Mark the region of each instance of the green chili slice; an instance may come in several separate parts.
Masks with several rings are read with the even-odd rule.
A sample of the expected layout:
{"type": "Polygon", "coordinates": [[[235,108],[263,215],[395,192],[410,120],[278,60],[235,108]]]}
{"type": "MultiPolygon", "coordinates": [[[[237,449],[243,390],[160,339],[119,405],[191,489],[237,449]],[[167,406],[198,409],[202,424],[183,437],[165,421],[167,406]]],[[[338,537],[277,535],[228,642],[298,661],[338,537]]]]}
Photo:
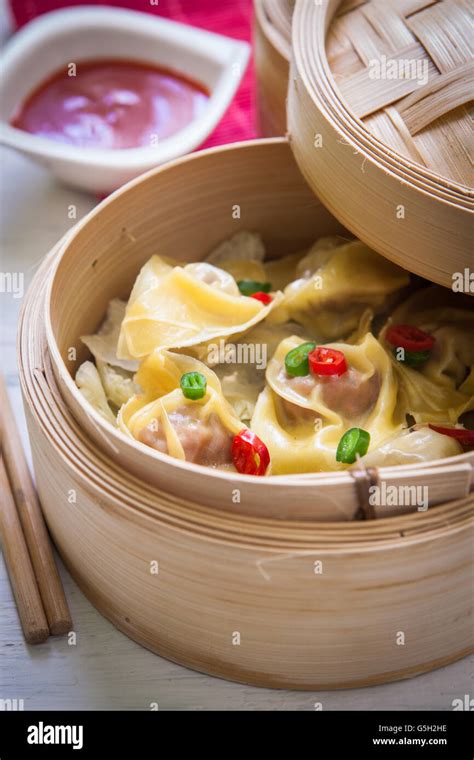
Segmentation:
{"type": "Polygon", "coordinates": [[[431,351],[429,350],[413,352],[414,351],[405,351],[405,355],[403,361],[401,362],[412,368],[418,368],[422,366],[427,362],[431,355],[431,351]]]}
{"type": "Polygon", "coordinates": [[[190,372],[182,375],[180,382],[181,389],[185,398],[192,400],[199,400],[205,396],[207,387],[207,381],[204,375],[199,372],[190,372]]]}
{"type": "Polygon", "coordinates": [[[343,435],[338,445],[336,456],[336,461],[348,464],[354,463],[358,455],[362,457],[367,453],[370,442],[370,434],[366,431],[360,428],[352,428],[343,435]]]}
{"type": "Polygon", "coordinates": [[[256,293],[262,292],[267,293],[271,292],[272,286],[270,282],[261,282],[255,281],[248,279],[237,281],[238,287],[241,293],[246,296],[251,296],[256,293]]]}
{"type": "Polygon", "coordinates": [[[308,342],[300,345],[288,352],[285,358],[285,369],[289,376],[307,376],[310,372],[308,355],[317,347],[315,343],[308,342]]]}

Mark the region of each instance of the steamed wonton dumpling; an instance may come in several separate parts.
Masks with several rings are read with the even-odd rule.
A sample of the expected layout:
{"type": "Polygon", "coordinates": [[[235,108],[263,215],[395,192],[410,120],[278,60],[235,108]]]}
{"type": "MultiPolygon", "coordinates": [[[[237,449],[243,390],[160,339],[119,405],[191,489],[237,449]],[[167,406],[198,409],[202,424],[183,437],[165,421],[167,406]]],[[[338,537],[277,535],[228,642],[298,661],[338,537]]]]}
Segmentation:
{"type": "Polygon", "coordinates": [[[382,341],[390,325],[404,324],[413,325],[432,335],[436,340],[429,359],[423,366],[414,369],[397,360],[393,354],[393,348],[389,347],[400,384],[400,404],[418,422],[448,422],[455,423],[464,412],[474,409],[474,310],[470,300],[438,286],[431,286],[414,294],[395,310],[380,336],[382,341]]]}
{"type": "Polygon", "coordinates": [[[265,267],[266,279],[270,281],[274,290],[284,290],[287,285],[298,279],[311,276],[312,269],[313,263],[311,259],[317,252],[324,250],[328,251],[338,247],[344,244],[344,239],[339,236],[327,236],[314,243],[309,250],[302,251],[275,259],[265,261],[265,267]],[[311,271],[307,271],[309,266],[311,271]],[[308,256],[310,260],[308,263],[308,256]]]}
{"type": "Polygon", "coordinates": [[[427,425],[413,430],[404,430],[389,439],[379,447],[371,451],[360,460],[365,467],[386,467],[400,465],[420,464],[461,454],[463,450],[459,442],[449,436],[436,432],[427,425]]]}
{"type": "Polygon", "coordinates": [[[133,360],[127,360],[119,359],[117,355],[118,345],[122,322],[125,316],[126,306],[125,302],[117,298],[110,301],[105,319],[95,335],[82,336],[81,341],[85,344],[96,360],[115,367],[119,367],[130,372],[135,372],[138,368],[138,362],[133,360]]]}
{"type": "Polygon", "coordinates": [[[95,365],[91,361],[86,361],[78,369],[75,377],[75,381],[81,393],[91,406],[106,420],[115,426],[116,419],[108,403],[99,373],[95,365]]]}
{"type": "Polygon", "coordinates": [[[259,234],[247,231],[241,231],[219,244],[207,257],[206,261],[216,266],[224,268],[229,261],[250,260],[263,262],[265,255],[265,248],[262,240],[259,234]]]}
{"type": "Polygon", "coordinates": [[[117,410],[138,392],[133,379],[133,374],[123,369],[101,361],[97,359],[96,364],[104,391],[107,399],[113,406],[117,410]]]}
{"type": "MultiPolygon", "coordinates": [[[[268,361],[282,340],[292,335],[302,336],[300,341],[310,340],[311,336],[305,335],[305,329],[295,323],[287,323],[279,325],[270,325],[265,322],[261,322],[244,334],[234,339],[218,352],[219,363],[211,365],[219,379],[225,398],[229,401],[237,415],[247,423],[252,417],[258,397],[265,384],[265,374],[268,361]]],[[[214,352],[207,352],[207,361],[214,358],[214,352]]]]}
{"type": "Polygon", "coordinates": [[[180,389],[143,406],[138,398],[132,399],[122,410],[119,416],[119,427],[136,440],[161,452],[181,460],[212,467],[232,467],[231,447],[234,436],[242,430],[243,426],[221,394],[210,388],[202,400],[192,401],[184,397],[180,389]]]}
{"type": "Polygon", "coordinates": [[[375,252],[359,241],[355,241],[334,247],[334,238],[320,240],[301,261],[298,267],[300,277],[286,287],[282,304],[272,315],[273,320],[285,321],[291,319],[302,324],[308,329],[319,335],[321,340],[327,340],[345,337],[356,328],[363,312],[369,307],[375,312],[383,311],[390,303],[392,295],[409,284],[409,274],[375,252]]]}
{"type": "Polygon", "coordinates": [[[373,335],[369,333],[357,344],[333,343],[326,346],[344,352],[349,370],[339,377],[316,377],[311,374],[303,377],[291,377],[286,373],[284,361],[287,353],[302,343],[299,337],[291,337],[281,343],[269,364],[266,375],[268,386],[259,397],[250,427],[266,444],[270,452],[273,474],[280,474],[345,469],[347,465],[336,462],[336,451],[342,435],[351,427],[360,427],[369,432],[371,437],[371,448],[378,446],[402,427],[402,420],[396,417],[397,385],[388,355],[373,335]]]}
{"type": "Polygon", "coordinates": [[[222,394],[218,378],[210,369],[194,358],[166,351],[155,351],[143,363],[135,379],[144,392],[132,398],[120,411],[118,421],[121,430],[138,441],[159,451],[181,460],[212,467],[232,468],[231,446],[234,436],[242,430],[244,426],[222,394]],[[200,400],[187,400],[179,386],[181,377],[186,372],[200,371],[207,379],[206,395],[200,400]]]}
{"type": "MultiPolygon", "coordinates": [[[[305,255],[306,251],[294,253],[274,259],[265,260],[265,248],[260,235],[246,231],[242,231],[222,243],[207,257],[206,261],[220,267],[231,274],[237,282],[241,280],[253,280],[259,282],[270,282],[273,291],[283,290],[286,285],[297,277],[297,266],[305,255]]],[[[343,239],[338,237],[320,239],[316,245],[331,246],[342,245],[343,239]]]]}
{"type": "Polygon", "coordinates": [[[206,262],[222,269],[231,274],[237,282],[244,279],[249,279],[257,281],[266,281],[266,276],[263,261],[265,257],[265,248],[260,235],[247,231],[242,231],[237,233],[232,237],[218,245],[207,258],[206,262]]]}
{"type": "MultiPolygon", "coordinates": [[[[266,306],[256,299],[241,295],[233,278],[227,273],[208,263],[203,263],[196,265],[159,267],[159,273],[151,277],[151,287],[145,288],[143,270],[139,277],[140,288],[135,287],[128,303],[119,338],[118,355],[122,358],[143,358],[157,348],[178,348],[194,346],[245,331],[267,316],[281,298],[281,294],[275,294],[271,303],[266,306]]],[[[160,258],[154,257],[155,263],[160,258]]]]}

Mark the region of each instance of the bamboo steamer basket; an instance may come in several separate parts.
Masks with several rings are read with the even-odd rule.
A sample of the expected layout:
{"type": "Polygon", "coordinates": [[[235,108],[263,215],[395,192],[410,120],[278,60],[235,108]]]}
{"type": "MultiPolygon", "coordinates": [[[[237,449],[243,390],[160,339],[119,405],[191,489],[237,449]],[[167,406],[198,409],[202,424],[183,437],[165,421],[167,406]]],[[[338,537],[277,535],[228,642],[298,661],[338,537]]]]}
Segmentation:
{"type": "MultiPolygon", "coordinates": [[[[185,499],[198,500],[209,507],[279,518],[341,520],[352,519],[361,507],[356,473],[345,472],[282,476],[264,479],[221,472],[171,459],[122,435],[86,404],[73,379],[77,367],[88,355],[79,336],[93,333],[103,319],[106,305],[116,295],[127,299],[138,271],[154,252],[179,260],[201,260],[216,244],[241,229],[260,230],[270,254],[277,256],[309,246],[317,237],[345,231],[312,193],[301,177],[286,141],[275,139],[226,147],[169,164],[161,171],[152,172],[113,195],[84,220],[62,246],[48,281],[45,314],[45,331],[54,372],[68,406],[92,438],[111,458],[145,481],[185,499]],[[241,206],[241,219],[232,219],[235,203],[241,206]],[[240,502],[235,503],[235,491],[239,492],[240,502]],[[221,177],[229,178],[223,188],[221,177]]],[[[438,461],[425,467],[385,468],[379,474],[388,484],[425,485],[428,477],[431,506],[469,493],[474,455],[466,454],[451,460],[438,461]]]]}
{"type": "Polygon", "coordinates": [[[467,107],[472,95],[472,53],[468,42],[471,26],[467,1],[404,0],[403,4],[374,0],[329,0],[323,4],[297,0],[293,18],[292,59],[288,101],[288,120],[290,140],[300,169],[319,198],[349,230],[383,255],[415,273],[451,288],[454,275],[472,269],[472,161],[469,157],[470,122],[467,107]],[[418,61],[429,73],[428,85],[418,87],[415,78],[376,79],[374,61],[418,61]]]}
{"type": "Polygon", "coordinates": [[[161,254],[198,259],[214,244],[240,228],[259,229],[274,256],[341,228],[305,185],[285,140],[268,140],[211,150],[180,160],[137,179],[105,201],[73,230],[46,258],[26,296],[19,327],[19,369],[38,488],[48,527],[70,572],[93,604],[123,632],[153,651],[182,664],[215,675],[262,686],[313,689],[359,686],[406,678],[453,661],[472,651],[472,601],[468,579],[472,570],[473,498],[471,492],[472,456],[468,454],[424,468],[421,477],[414,467],[381,474],[388,482],[430,484],[443,502],[426,511],[347,522],[355,514],[357,485],[348,473],[298,478],[251,479],[182,466],[151,450],[143,450],[100,422],[83,403],[72,382],[70,374],[83,359],[78,336],[97,328],[110,297],[127,295],[140,264],[159,248],[161,254]],[[240,504],[233,504],[229,495],[237,484],[242,496],[240,504]],[[234,204],[241,204],[241,220],[233,219],[234,204]],[[76,348],[77,360],[66,363],[70,348],[76,348]]]}
{"type": "Polygon", "coordinates": [[[259,125],[262,136],[267,137],[286,135],[286,102],[291,54],[291,18],[294,4],[293,0],[254,0],[255,19],[254,30],[255,65],[257,80],[259,125]]]}

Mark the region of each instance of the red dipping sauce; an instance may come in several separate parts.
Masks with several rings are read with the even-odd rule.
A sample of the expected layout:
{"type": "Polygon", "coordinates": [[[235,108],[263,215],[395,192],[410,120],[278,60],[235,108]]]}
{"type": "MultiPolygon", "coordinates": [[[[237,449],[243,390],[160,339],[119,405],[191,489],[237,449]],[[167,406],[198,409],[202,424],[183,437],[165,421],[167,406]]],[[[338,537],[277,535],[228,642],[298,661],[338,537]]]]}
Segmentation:
{"type": "Polygon", "coordinates": [[[137,62],[121,60],[99,60],[77,63],[75,76],[70,76],[67,68],[54,75],[31,94],[12,120],[12,125],[25,131],[59,142],[87,148],[118,149],[151,146],[181,130],[202,113],[209,99],[209,92],[201,85],[173,72],[137,62]]]}

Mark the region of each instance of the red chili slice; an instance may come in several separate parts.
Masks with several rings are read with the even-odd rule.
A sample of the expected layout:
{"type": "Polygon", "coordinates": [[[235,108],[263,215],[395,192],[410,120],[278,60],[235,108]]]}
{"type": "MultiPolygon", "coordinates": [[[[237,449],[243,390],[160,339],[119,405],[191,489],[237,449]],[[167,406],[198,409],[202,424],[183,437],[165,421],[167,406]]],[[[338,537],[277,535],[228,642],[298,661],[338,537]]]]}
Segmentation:
{"type": "Polygon", "coordinates": [[[250,475],[263,476],[266,472],[270,463],[270,456],[266,446],[250,429],[246,428],[234,437],[231,450],[234,465],[239,473],[250,475]]]}
{"type": "Polygon", "coordinates": [[[412,352],[418,352],[427,351],[432,349],[436,341],[435,337],[412,325],[400,325],[392,325],[387,331],[386,336],[387,341],[393,346],[403,348],[407,351],[412,352]]]}
{"type": "Polygon", "coordinates": [[[266,305],[267,305],[273,301],[272,297],[268,294],[262,291],[258,291],[258,292],[252,294],[250,297],[255,299],[261,302],[266,305]]]}
{"type": "Polygon", "coordinates": [[[474,446],[474,430],[471,430],[459,428],[448,428],[431,424],[430,423],[429,427],[438,433],[446,435],[455,439],[464,447],[469,447],[474,446]]]}
{"type": "Polygon", "coordinates": [[[322,346],[317,346],[308,356],[310,370],[314,374],[320,376],[339,376],[345,373],[348,369],[346,359],[344,353],[340,351],[322,346]]]}

